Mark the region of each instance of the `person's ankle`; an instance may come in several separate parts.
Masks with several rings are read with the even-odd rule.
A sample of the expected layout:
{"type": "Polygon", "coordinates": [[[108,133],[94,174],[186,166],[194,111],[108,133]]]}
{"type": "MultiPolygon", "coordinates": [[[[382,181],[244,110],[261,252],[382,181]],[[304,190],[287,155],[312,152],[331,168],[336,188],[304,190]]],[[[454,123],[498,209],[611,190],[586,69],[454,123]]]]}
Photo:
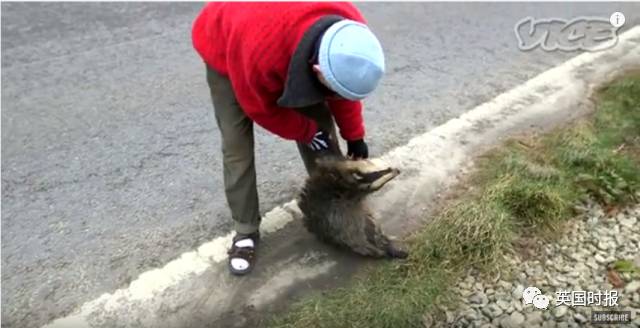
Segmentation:
{"type": "Polygon", "coordinates": [[[248,239],[248,238],[253,240],[256,241],[260,239],[260,234],[259,230],[256,230],[256,231],[249,233],[244,233],[236,232],[236,234],[233,239],[235,241],[233,242],[244,239],[248,239]]]}

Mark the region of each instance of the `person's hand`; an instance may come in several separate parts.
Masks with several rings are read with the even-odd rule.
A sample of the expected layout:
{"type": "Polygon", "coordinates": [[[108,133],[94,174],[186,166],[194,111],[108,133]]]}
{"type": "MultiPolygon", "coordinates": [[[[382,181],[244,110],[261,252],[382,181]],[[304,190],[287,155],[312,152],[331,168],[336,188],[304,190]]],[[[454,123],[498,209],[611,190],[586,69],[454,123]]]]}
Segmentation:
{"type": "Polygon", "coordinates": [[[363,139],[359,139],[361,140],[347,141],[348,150],[347,155],[350,159],[364,159],[368,158],[368,147],[366,143],[365,143],[363,139]]]}
{"type": "Polygon", "coordinates": [[[322,130],[318,130],[314,136],[311,142],[306,145],[315,151],[319,151],[328,149],[330,144],[330,135],[326,132],[322,130]]]}

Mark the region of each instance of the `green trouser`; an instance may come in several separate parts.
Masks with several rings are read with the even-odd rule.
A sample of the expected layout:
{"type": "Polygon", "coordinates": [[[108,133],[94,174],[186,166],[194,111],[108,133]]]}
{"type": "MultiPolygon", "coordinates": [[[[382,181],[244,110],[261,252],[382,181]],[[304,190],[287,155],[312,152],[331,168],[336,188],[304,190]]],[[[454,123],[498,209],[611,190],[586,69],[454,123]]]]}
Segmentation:
{"type": "MultiPolygon", "coordinates": [[[[254,145],[253,122],[243,111],[237,101],[229,79],[208,68],[207,69],[207,78],[211,93],[217,123],[221,133],[221,139],[223,159],[225,193],[234,223],[234,227],[237,233],[247,234],[257,231],[261,220],[256,182],[256,175],[254,159],[254,145]]],[[[341,154],[339,147],[333,118],[326,104],[322,103],[313,106],[297,109],[301,113],[315,120],[322,129],[331,133],[332,142],[328,151],[316,152],[310,149],[306,144],[298,143],[298,148],[306,169],[309,173],[315,168],[315,159],[321,156],[341,154]]]]}

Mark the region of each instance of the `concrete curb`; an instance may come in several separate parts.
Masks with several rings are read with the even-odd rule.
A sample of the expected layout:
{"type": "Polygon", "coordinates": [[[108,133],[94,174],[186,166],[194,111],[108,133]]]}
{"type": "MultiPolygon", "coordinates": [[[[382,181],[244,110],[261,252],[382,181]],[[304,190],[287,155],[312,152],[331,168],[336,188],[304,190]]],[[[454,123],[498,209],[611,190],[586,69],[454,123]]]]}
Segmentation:
{"type": "MultiPolygon", "coordinates": [[[[104,295],[85,304],[72,315],[58,319],[45,326],[50,328],[105,327],[201,327],[260,326],[264,313],[283,308],[284,301],[312,290],[343,283],[358,264],[370,261],[338,252],[319,243],[301,227],[299,210],[294,200],[265,214],[262,229],[266,237],[261,250],[259,268],[249,277],[238,279],[229,275],[224,262],[232,234],[216,238],[160,268],[143,273],[127,287],[104,295]]],[[[549,129],[588,112],[592,107],[589,97],[595,89],[628,70],[640,68],[640,27],[636,27],[623,34],[615,47],[602,52],[582,54],[477,107],[461,116],[411,140],[408,144],[395,149],[378,159],[402,170],[402,175],[371,199],[371,206],[386,220],[382,223],[391,233],[403,234],[424,220],[432,204],[447,187],[456,181],[456,176],[470,166],[474,155],[511,135],[525,131],[549,129]]]]}

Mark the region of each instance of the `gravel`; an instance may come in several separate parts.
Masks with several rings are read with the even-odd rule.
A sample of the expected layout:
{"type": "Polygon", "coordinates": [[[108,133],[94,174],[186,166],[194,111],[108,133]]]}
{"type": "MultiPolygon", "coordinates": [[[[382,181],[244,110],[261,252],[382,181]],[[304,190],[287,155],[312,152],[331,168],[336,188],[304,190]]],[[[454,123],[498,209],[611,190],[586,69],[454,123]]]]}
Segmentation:
{"type": "Polygon", "coordinates": [[[623,209],[614,214],[606,215],[600,206],[592,204],[583,208],[583,214],[569,223],[562,236],[553,241],[536,240],[534,248],[536,256],[525,258],[517,252],[505,258],[505,267],[501,276],[480,276],[476,270],[470,270],[467,276],[452,290],[460,300],[457,305],[440,309],[445,313],[436,317],[444,318],[442,322],[432,322],[427,326],[442,327],[500,327],[504,328],[521,327],[569,328],[574,327],[599,327],[591,324],[591,312],[595,310],[610,311],[631,311],[631,323],[624,326],[640,328],[640,278],[629,273],[617,273],[624,284],[614,287],[607,270],[616,260],[628,260],[640,267],[640,204],[623,209]],[[618,293],[617,306],[599,306],[595,305],[579,306],[555,305],[560,291],[597,292],[614,291],[618,293]],[[532,304],[524,305],[522,298],[526,287],[536,287],[550,300],[547,309],[537,309],[532,304]]]}

